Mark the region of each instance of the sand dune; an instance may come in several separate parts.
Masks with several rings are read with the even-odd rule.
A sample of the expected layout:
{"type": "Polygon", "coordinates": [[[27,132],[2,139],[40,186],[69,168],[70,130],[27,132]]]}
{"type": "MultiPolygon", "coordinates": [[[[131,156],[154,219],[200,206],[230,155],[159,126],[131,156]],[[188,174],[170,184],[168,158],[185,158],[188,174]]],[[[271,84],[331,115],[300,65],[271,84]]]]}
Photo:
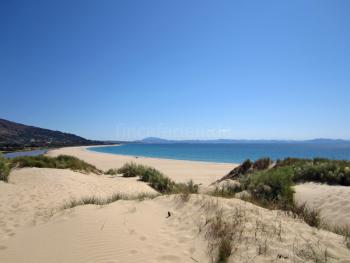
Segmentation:
{"type": "Polygon", "coordinates": [[[92,195],[104,197],[116,193],[130,194],[145,193],[155,193],[155,191],[147,185],[138,181],[134,178],[109,178],[106,176],[88,175],[75,172],[69,170],[37,168],[26,168],[22,169],[17,169],[11,172],[9,184],[0,181],[0,239],[8,238],[16,234],[17,228],[23,226],[31,226],[44,221],[50,217],[55,210],[70,200],[92,195]]]}
{"type": "Polygon", "coordinates": [[[307,183],[295,186],[296,193],[295,194],[295,198],[298,202],[302,203],[306,202],[308,206],[318,210],[319,208],[322,219],[329,224],[339,226],[344,226],[348,225],[350,228],[350,187],[344,186],[338,186],[321,184],[311,183],[307,183]]]}
{"type": "Polygon", "coordinates": [[[56,156],[60,154],[65,154],[75,156],[94,165],[99,168],[105,170],[112,168],[118,168],[128,162],[134,162],[140,164],[151,166],[161,171],[169,177],[178,182],[185,182],[192,178],[195,183],[207,185],[226,174],[236,166],[236,164],[200,162],[175,160],[140,157],[136,158],[132,156],[127,156],[93,152],[86,149],[86,147],[68,147],[50,151],[49,151],[47,155],[52,156],[56,156]]]}
{"type": "Polygon", "coordinates": [[[219,211],[208,207],[213,206],[222,209],[224,217],[229,220],[237,215],[237,210],[243,218],[241,227],[243,231],[242,237],[234,245],[235,249],[229,262],[313,262],[317,254],[321,261],[326,254],[328,262],[350,262],[350,251],[345,247],[342,237],[325,231],[318,231],[301,222],[292,219],[276,211],[270,211],[236,199],[226,200],[221,198],[216,199],[195,195],[189,201],[183,202],[175,196],[162,196],[152,200],[142,201],[118,201],[102,208],[91,205],[74,208],[54,216],[48,223],[25,229],[12,238],[7,240],[0,255],[0,262],[210,262],[210,257],[204,235],[207,216],[212,216],[219,211]],[[168,210],[173,214],[170,218],[166,218],[168,210]],[[17,248],[21,248],[20,254],[17,248]]]}
{"type": "MultiPolygon", "coordinates": [[[[233,249],[229,262],[331,262],[350,263],[350,251],[346,246],[343,237],[330,232],[313,228],[300,221],[287,216],[283,212],[264,209],[238,199],[227,199],[210,197],[202,195],[192,195],[187,199],[180,195],[160,196],[154,199],[141,201],[133,200],[120,200],[105,206],[85,205],[62,211],[62,206],[70,200],[90,196],[107,197],[116,193],[131,195],[139,193],[156,193],[148,185],[134,178],[110,177],[104,175],[82,174],[68,170],[33,168],[12,170],[8,184],[0,182],[0,262],[165,262],[210,262],[216,254],[215,248],[210,254],[210,243],[214,249],[216,244],[209,236],[208,230],[216,216],[220,215],[233,231],[233,249]],[[166,218],[170,211],[171,216],[166,218]]],[[[73,147],[53,151],[48,155],[70,154],[85,160],[103,169],[116,168],[131,160],[156,167],[177,181],[186,181],[190,178],[205,185],[209,184],[223,175],[233,167],[228,164],[217,164],[129,157],[109,155],[90,152],[78,147],[73,147]]],[[[322,208],[322,215],[327,219],[338,224],[347,223],[349,193],[346,187],[305,184],[296,186],[296,196],[299,201],[308,201],[309,205],[322,208]]]]}

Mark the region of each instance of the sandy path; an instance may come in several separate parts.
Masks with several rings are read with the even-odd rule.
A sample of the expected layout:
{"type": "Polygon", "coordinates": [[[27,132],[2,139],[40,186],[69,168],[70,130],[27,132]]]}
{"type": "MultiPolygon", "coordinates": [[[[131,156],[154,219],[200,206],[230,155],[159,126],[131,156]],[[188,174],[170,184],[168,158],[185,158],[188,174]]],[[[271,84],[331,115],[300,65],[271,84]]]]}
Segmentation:
{"type": "Polygon", "coordinates": [[[195,183],[200,183],[204,185],[208,185],[212,182],[224,176],[236,166],[235,164],[200,162],[176,160],[151,158],[142,157],[136,158],[132,156],[127,156],[93,152],[86,149],[86,147],[67,147],[50,151],[46,155],[52,156],[56,156],[60,154],[65,154],[74,156],[94,165],[99,168],[105,170],[112,168],[118,168],[128,162],[133,162],[146,165],[151,166],[161,171],[169,177],[178,182],[185,182],[192,178],[195,183]]]}
{"type": "Polygon", "coordinates": [[[348,225],[350,228],[350,187],[346,186],[334,186],[322,184],[310,183],[307,183],[295,186],[296,194],[295,192],[295,197],[298,202],[302,203],[306,202],[308,206],[320,210],[321,218],[326,222],[330,224],[340,226],[344,226],[348,225]]]}

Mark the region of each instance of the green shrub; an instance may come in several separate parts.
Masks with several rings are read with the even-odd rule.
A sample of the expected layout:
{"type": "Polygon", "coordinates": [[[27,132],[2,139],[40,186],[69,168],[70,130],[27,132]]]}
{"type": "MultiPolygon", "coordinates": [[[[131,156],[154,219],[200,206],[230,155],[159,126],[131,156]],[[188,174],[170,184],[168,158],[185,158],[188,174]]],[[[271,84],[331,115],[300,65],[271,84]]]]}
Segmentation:
{"type": "Polygon", "coordinates": [[[325,183],[333,185],[335,184],[340,185],[350,186],[350,162],[342,160],[331,160],[324,158],[305,159],[291,158],[286,158],[286,159],[278,161],[274,169],[277,169],[283,167],[289,167],[293,169],[293,180],[295,183],[302,182],[314,182],[325,183]]]}
{"type": "Polygon", "coordinates": [[[234,197],[236,193],[240,192],[243,190],[241,186],[238,184],[234,184],[226,183],[220,186],[216,186],[214,190],[212,192],[208,193],[213,196],[228,198],[234,197]]]}
{"type": "Polygon", "coordinates": [[[118,173],[123,174],[123,177],[139,177],[141,181],[147,182],[153,188],[158,191],[162,193],[168,193],[172,191],[173,191],[174,187],[176,184],[169,178],[164,175],[159,171],[151,167],[140,165],[133,163],[127,163],[118,169],[118,173]]]}
{"type": "Polygon", "coordinates": [[[145,172],[145,171],[148,167],[141,165],[136,164],[132,162],[131,163],[127,163],[117,170],[118,174],[122,174],[124,178],[125,177],[131,177],[142,176],[145,172]]]}
{"type": "Polygon", "coordinates": [[[241,181],[241,185],[246,189],[249,189],[252,194],[255,198],[264,202],[273,202],[281,204],[287,204],[293,202],[293,196],[294,192],[292,188],[293,183],[292,179],[293,173],[292,169],[288,167],[283,167],[285,168],[273,169],[267,171],[257,172],[252,174],[246,179],[241,181]]]}
{"type": "Polygon", "coordinates": [[[244,174],[253,167],[253,162],[249,159],[245,160],[241,165],[241,173],[244,174]]]}
{"type": "Polygon", "coordinates": [[[83,173],[88,173],[92,172],[93,173],[99,174],[102,172],[94,166],[83,161],[75,157],[66,155],[59,155],[58,157],[36,156],[22,156],[11,159],[11,167],[30,167],[47,168],[66,169],[70,169],[74,171],[85,172],[83,173]]]}
{"type": "Polygon", "coordinates": [[[128,163],[119,169],[118,168],[118,173],[123,174],[123,177],[139,177],[141,181],[146,182],[153,188],[161,193],[167,193],[165,194],[174,193],[198,193],[198,185],[194,184],[192,180],[186,184],[180,183],[176,183],[159,171],[157,169],[150,167],[133,163],[128,163]]]}
{"type": "Polygon", "coordinates": [[[8,181],[8,177],[10,170],[10,168],[7,160],[0,155],[0,180],[7,182],[8,181]]]}
{"type": "Polygon", "coordinates": [[[194,184],[193,180],[191,180],[186,183],[177,183],[173,188],[172,192],[175,193],[191,194],[198,193],[199,187],[197,184],[194,184]]]}
{"type": "Polygon", "coordinates": [[[106,175],[117,175],[118,173],[118,169],[111,169],[113,168],[110,169],[103,173],[106,175]]]}
{"type": "Polygon", "coordinates": [[[306,182],[310,181],[330,184],[332,185],[336,184],[341,185],[350,186],[350,165],[346,166],[341,163],[333,161],[319,161],[308,164],[302,166],[293,168],[295,171],[293,179],[296,182],[306,182]]]}
{"type": "Polygon", "coordinates": [[[313,161],[308,159],[294,158],[289,157],[282,160],[277,160],[275,168],[285,167],[294,166],[299,166],[309,163],[313,161]]]}
{"type": "Polygon", "coordinates": [[[258,170],[263,170],[268,169],[271,164],[272,164],[272,160],[270,158],[266,157],[267,158],[262,158],[255,161],[253,165],[253,169],[258,170]]]}
{"type": "Polygon", "coordinates": [[[140,179],[142,180],[140,181],[148,182],[151,187],[158,191],[162,193],[168,193],[172,192],[176,184],[169,178],[165,176],[154,168],[152,168],[146,172],[140,179]]]}

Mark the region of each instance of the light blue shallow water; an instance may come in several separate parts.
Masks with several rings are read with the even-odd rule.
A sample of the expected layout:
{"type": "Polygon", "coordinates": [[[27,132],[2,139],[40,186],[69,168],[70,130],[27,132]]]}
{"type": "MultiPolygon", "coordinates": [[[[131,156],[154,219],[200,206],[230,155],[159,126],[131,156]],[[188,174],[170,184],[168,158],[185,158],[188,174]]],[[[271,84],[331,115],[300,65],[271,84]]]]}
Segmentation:
{"type": "Polygon", "coordinates": [[[269,157],[275,160],[290,157],[308,158],[321,157],[333,159],[339,159],[350,160],[350,144],[331,143],[323,144],[297,143],[247,143],[225,144],[193,144],[177,143],[175,144],[127,144],[119,146],[111,146],[95,147],[89,148],[89,150],[99,152],[115,154],[161,158],[212,162],[233,163],[238,163],[248,159],[255,160],[264,157],[269,157]]]}

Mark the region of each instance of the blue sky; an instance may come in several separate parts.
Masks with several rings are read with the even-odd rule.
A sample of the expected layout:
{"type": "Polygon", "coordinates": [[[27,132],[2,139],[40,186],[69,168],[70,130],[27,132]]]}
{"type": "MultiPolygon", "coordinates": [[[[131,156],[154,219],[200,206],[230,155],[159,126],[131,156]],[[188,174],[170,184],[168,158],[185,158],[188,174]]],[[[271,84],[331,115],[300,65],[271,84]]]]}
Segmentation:
{"type": "Polygon", "coordinates": [[[293,1],[213,1],[200,0],[152,1],[15,1],[3,0],[0,4],[0,72],[1,108],[0,117],[27,124],[74,133],[93,139],[136,139],[148,136],[155,136],[177,139],[199,138],[274,139],[304,139],[321,137],[350,139],[350,1],[297,0],[293,1]]]}

